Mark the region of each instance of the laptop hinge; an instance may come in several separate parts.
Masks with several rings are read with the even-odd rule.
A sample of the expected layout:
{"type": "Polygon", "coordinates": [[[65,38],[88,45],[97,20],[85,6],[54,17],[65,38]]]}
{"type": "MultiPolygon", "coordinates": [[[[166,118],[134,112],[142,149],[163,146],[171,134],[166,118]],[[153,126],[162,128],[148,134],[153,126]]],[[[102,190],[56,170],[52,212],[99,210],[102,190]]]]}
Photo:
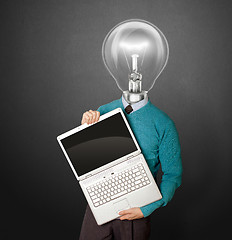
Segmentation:
{"type": "Polygon", "coordinates": [[[86,178],[83,179],[86,179],[92,176],[92,174],[90,174],[84,177],[86,178]]]}
{"type": "Polygon", "coordinates": [[[132,154],[131,156],[127,157],[127,161],[128,160],[134,157],[132,154]]]}

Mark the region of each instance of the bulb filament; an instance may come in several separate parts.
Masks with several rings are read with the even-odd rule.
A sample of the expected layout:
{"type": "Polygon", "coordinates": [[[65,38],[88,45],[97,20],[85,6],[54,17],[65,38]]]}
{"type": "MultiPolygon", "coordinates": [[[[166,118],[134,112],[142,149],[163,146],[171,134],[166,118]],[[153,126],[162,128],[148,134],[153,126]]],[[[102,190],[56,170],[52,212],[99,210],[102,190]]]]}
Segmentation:
{"type": "Polygon", "coordinates": [[[133,54],[131,55],[132,59],[132,72],[129,76],[129,92],[138,93],[140,93],[142,90],[142,83],[141,78],[142,80],[142,76],[139,72],[138,74],[138,62],[137,60],[139,56],[138,54],[133,54]]]}

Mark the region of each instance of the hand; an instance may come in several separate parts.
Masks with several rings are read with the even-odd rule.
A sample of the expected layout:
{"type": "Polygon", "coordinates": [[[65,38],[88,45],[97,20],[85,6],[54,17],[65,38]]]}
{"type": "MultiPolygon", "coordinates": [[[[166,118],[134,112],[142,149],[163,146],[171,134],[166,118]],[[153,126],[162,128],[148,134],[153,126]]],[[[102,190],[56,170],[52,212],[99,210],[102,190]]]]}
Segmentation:
{"type": "Polygon", "coordinates": [[[125,219],[129,220],[140,219],[138,218],[143,218],[144,216],[140,208],[136,207],[135,208],[131,208],[127,210],[120,211],[119,214],[119,215],[123,215],[120,218],[120,220],[125,220],[125,219]]]}
{"type": "Polygon", "coordinates": [[[88,123],[86,124],[91,124],[98,121],[100,117],[100,112],[96,111],[88,110],[90,111],[88,111],[83,114],[81,124],[88,123]]]}

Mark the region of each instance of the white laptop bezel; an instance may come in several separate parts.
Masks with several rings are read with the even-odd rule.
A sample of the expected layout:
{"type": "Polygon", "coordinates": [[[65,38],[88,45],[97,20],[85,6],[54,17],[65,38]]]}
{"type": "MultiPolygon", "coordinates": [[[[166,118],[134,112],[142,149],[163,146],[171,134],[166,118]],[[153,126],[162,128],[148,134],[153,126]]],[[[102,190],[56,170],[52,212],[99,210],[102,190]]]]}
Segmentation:
{"type": "Polygon", "coordinates": [[[74,174],[78,181],[82,180],[90,176],[92,176],[98,173],[116,165],[120,163],[133,156],[135,156],[141,153],[141,150],[135,137],[126,119],[121,108],[117,108],[103,115],[101,115],[98,122],[93,124],[85,124],[81,125],[62,134],[57,137],[57,140],[69,164],[74,174]],[[78,175],[61,141],[65,138],[82,130],[92,126],[92,125],[97,124],[101,121],[116,114],[120,113],[123,118],[126,125],[128,129],[137,148],[137,150],[129,154],[102,166],[95,169],[85,174],[78,176],[78,175]]]}

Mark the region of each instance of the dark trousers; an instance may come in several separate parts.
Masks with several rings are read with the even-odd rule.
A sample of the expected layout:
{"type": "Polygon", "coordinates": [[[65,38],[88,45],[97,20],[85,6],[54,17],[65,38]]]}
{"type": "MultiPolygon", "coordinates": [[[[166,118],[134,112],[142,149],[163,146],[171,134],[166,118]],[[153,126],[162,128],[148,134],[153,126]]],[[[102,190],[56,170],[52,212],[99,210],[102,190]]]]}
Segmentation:
{"type": "Polygon", "coordinates": [[[102,225],[97,225],[96,221],[89,206],[87,206],[83,221],[79,240],[135,240],[148,240],[150,233],[150,216],[144,218],[133,220],[124,220],[116,219],[102,225]]]}

